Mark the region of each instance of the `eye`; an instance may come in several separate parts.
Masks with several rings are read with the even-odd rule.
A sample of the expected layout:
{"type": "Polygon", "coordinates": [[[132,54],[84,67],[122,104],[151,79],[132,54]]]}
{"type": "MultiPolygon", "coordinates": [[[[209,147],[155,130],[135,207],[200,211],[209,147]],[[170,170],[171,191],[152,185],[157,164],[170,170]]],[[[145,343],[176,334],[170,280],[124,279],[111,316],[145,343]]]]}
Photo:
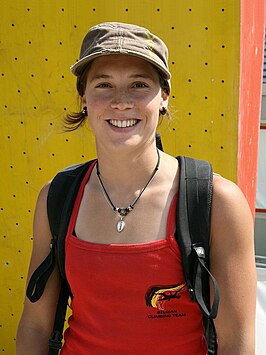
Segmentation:
{"type": "Polygon", "coordinates": [[[138,88],[147,88],[148,86],[146,83],[142,82],[135,82],[133,85],[133,87],[138,88]]]}
{"type": "Polygon", "coordinates": [[[108,83],[100,83],[96,85],[96,88],[108,88],[112,86],[108,83]]]}

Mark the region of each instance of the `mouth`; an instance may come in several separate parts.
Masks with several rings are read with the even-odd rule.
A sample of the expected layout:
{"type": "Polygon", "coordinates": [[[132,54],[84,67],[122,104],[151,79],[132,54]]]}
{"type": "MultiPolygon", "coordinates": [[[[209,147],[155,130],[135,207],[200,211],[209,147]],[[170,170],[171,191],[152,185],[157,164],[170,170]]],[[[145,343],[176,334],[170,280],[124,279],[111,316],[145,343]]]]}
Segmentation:
{"type": "Polygon", "coordinates": [[[112,126],[120,128],[126,128],[135,126],[135,125],[140,121],[135,119],[129,120],[116,120],[113,119],[106,121],[112,126]]]}

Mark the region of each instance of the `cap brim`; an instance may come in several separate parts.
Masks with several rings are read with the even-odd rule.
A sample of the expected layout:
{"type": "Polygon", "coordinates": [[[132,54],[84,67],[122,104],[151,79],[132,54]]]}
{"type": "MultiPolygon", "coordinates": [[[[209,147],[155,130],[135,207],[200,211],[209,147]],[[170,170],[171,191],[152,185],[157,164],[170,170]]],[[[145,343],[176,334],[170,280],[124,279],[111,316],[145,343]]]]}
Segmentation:
{"type": "Polygon", "coordinates": [[[150,57],[133,51],[117,50],[109,50],[107,51],[103,51],[94,53],[87,56],[79,60],[74,64],[70,67],[71,72],[76,76],[80,76],[83,71],[85,66],[87,65],[93,60],[98,57],[109,55],[127,55],[134,56],[147,61],[154,65],[162,74],[164,79],[169,80],[170,80],[171,76],[171,73],[162,65],[155,61],[150,57]]]}

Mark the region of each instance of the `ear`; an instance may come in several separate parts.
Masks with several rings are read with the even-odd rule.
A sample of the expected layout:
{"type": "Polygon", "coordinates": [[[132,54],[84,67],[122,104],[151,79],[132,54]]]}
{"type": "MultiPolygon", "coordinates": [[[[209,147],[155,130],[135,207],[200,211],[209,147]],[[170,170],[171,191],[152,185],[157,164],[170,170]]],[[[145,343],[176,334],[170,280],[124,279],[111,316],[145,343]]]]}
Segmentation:
{"type": "Polygon", "coordinates": [[[166,92],[162,90],[161,98],[160,109],[161,110],[163,108],[167,109],[168,105],[169,96],[166,92]]]}
{"type": "Polygon", "coordinates": [[[82,100],[82,107],[87,106],[86,99],[85,95],[83,95],[82,100]]]}

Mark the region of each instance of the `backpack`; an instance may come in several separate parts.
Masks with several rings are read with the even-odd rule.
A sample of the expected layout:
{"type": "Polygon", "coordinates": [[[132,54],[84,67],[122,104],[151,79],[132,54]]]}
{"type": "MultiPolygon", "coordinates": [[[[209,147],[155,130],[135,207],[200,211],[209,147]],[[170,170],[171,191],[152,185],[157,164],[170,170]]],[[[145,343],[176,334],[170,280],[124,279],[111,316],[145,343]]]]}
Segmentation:
{"type": "MultiPolygon", "coordinates": [[[[208,345],[208,354],[217,354],[217,340],[213,320],[217,315],[219,300],[219,292],[217,283],[209,270],[209,251],[210,217],[212,194],[212,167],[207,161],[198,160],[181,156],[177,157],[180,167],[180,176],[178,200],[176,214],[176,226],[175,237],[181,251],[183,271],[191,301],[197,302],[202,312],[206,338],[208,345]],[[214,296],[213,304],[210,306],[210,297],[209,284],[210,280],[213,284],[214,296]]],[[[56,262],[58,264],[61,280],[61,288],[56,313],[53,331],[49,343],[49,355],[57,355],[62,345],[63,331],[66,311],[71,293],[65,274],[65,238],[75,199],[82,180],[89,167],[95,160],[86,163],[73,166],[59,172],[53,180],[50,186],[47,199],[47,211],[52,237],[49,254],[32,275],[28,285],[26,294],[31,302],[36,302],[42,295],[47,281],[53,270],[56,262]]]]}

